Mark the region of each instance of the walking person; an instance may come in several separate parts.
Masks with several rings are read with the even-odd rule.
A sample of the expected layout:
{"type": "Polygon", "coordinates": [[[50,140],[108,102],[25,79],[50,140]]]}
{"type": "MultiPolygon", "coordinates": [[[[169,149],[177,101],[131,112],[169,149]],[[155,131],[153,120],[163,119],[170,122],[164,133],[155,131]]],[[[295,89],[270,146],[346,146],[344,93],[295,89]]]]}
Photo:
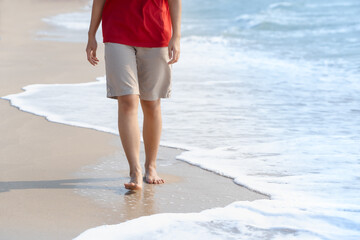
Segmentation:
{"type": "Polygon", "coordinates": [[[118,122],[119,134],[130,169],[130,182],[124,184],[126,189],[135,190],[141,189],[143,180],[150,184],[161,184],[165,182],[156,172],[156,161],[160,140],[162,126],[161,107],[161,98],[169,98],[171,94],[171,76],[172,64],[178,61],[180,53],[181,0],[93,0],[91,19],[88,35],[88,43],[86,49],[88,61],[94,66],[98,64],[99,60],[96,56],[97,45],[96,32],[102,20],[102,25],[106,74],[107,97],[118,101],[118,122]],[[140,133],[138,121],[138,110],[139,98],[144,116],[143,129],[143,135],[145,154],[145,173],[143,177],[139,159],[140,145],[140,133]]]}

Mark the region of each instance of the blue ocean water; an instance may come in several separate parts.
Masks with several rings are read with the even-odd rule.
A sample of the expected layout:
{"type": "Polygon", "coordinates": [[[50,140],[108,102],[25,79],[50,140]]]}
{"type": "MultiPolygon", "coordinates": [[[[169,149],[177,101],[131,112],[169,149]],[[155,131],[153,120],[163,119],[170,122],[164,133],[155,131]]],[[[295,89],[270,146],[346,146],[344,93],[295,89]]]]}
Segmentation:
{"type": "MultiPolygon", "coordinates": [[[[173,97],[162,101],[163,121],[162,145],[182,147],[188,150],[176,158],[232,178],[236,183],[271,196],[271,200],[237,201],[224,208],[217,208],[190,214],[159,214],[132,220],[118,225],[102,226],[87,231],[75,239],[95,239],[98,235],[106,239],[115,239],[118,235],[125,239],[138,239],[145,236],[151,239],[200,239],[360,239],[360,21],[360,2],[355,0],[276,1],[272,0],[242,1],[238,0],[183,0],[181,54],[180,61],[173,65],[173,97]],[[144,229],[137,232],[139,225],[144,229]]],[[[93,128],[117,134],[116,101],[106,99],[104,77],[95,82],[86,84],[34,85],[27,86],[24,93],[4,97],[23,110],[46,116],[49,120],[93,128]],[[79,87],[85,94],[79,97],[79,87]]],[[[76,41],[85,42],[90,12],[90,5],[79,12],[62,14],[44,20],[57,26],[53,32],[39,32],[39,39],[63,41],[76,41]]]]}

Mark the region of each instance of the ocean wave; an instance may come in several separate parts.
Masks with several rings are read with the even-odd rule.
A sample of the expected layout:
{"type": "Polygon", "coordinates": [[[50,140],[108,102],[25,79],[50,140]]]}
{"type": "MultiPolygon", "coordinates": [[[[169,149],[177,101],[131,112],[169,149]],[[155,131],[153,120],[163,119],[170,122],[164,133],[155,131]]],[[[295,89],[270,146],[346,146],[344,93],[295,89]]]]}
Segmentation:
{"type": "Polygon", "coordinates": [[[291,2],[278,2],[270,4],[268,8],[271,9],[289,9],[291,7],[295,6],[295,4],[291,2]]]}
{"type": "Polygon", "coordinates": [[[340,239],[357,240],[358,232],[352,228],[359,228],[359,225],[353,222],[344,221],[343,217],[321,205],[316,206],[317,211],[313,212],[307,212],[302,209],[289,207],[280,202],[273,200],[257,200],[252,202],[248,201],[236,202],[229,205],[223,208],[215,208],[202,211],[198,213],[170,213],[156,214],[127,221],[123,223],[112,225],[104,225],[94,228],[86,230],[73,240],[110,239],[154,239],[158,240],[173,239],[248,239],[305,240],[336,240],[340,239]],[[332,224],[324,219],[333,219],[332,224]]]}
{"type": "Polygon", "coordinates": [[[90,15],[88,11],[83,11],[85,12],[76,12],[60,14],[56,15],[57,16],[47,17],[42,19],[43,21],[48,23],[54,25],[67,28],[67,29],[78,30],[84,30],[88,29],[90,21],[90,15]]]}
{"type": "Polygon", "coordinates": [[[340,2],[331,2],[313,3],[305,4],[305,7],[310,8],[321,8],[319,9],[329,8],[334,9],[336,7],[354,7],[358,6],[359,8],[360,4],[358,3],[353,1],[349,2],[344,1],[340,2]]]}

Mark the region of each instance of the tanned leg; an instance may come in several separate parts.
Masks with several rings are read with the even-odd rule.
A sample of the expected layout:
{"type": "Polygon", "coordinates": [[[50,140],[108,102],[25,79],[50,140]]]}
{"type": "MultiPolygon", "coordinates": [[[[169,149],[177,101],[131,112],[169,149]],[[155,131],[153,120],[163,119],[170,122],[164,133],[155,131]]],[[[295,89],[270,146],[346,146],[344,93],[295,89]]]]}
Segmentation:
{"type": "Polygon", "coordinates": [[[146,158],[145,161],[145,182],[152,184],[161,184],[165,182],[164,180],[157,175],[156,168],[156,160],[160,141],[162,125],[161,108],[161,104],[160,99],[153,101],[149,101],[140,99],[141,104],[144,115],[143,130],[143,135],[145,151],[146,158]]]}
{"type": "Polygon", "coordinates": [[[134,190],[138,190],[142,188],[142,172],[139,159],[140,145],[140,133],[138,121],[138,113],[139,95],[135,94],[128,94],[130,95],[118,96],[118,124],[119,132],[122,144],[129,164],[130,172],[130,182],[124,184],[126,189],[134,190]]]}

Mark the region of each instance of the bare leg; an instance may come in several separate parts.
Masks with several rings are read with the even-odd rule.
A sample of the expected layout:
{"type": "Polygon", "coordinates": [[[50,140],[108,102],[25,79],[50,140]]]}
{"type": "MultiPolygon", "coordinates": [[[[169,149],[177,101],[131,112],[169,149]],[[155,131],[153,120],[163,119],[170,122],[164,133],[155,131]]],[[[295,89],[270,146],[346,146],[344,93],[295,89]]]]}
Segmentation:
{"type": "Polygon", "coordinates": [[[129,164],[130,170],[130,175],[131,179],[129,183],[125,183],[125,188],[133,190],[137,190],[142,188],[142,172],[139,160],[140,142],[140,133],[138,121],[138,113],[139,95],[133,94],[121,96],[118,97],[118,124],[119,132],[122,144],[129,164]]]}
{"type": "Polygon", "coordinates": [[[157,175],[156,168],[156,159],[160,141],[162,124],[161,111],[161,104],[160,99],[153,101],[149,101],[140,99],[141,104],[144,115],[143,130],[143,135],[145,150],[146,159],[145,164],[145,182],[150,183],[159,184],[164,183],[164,180],[157,175]]]}

